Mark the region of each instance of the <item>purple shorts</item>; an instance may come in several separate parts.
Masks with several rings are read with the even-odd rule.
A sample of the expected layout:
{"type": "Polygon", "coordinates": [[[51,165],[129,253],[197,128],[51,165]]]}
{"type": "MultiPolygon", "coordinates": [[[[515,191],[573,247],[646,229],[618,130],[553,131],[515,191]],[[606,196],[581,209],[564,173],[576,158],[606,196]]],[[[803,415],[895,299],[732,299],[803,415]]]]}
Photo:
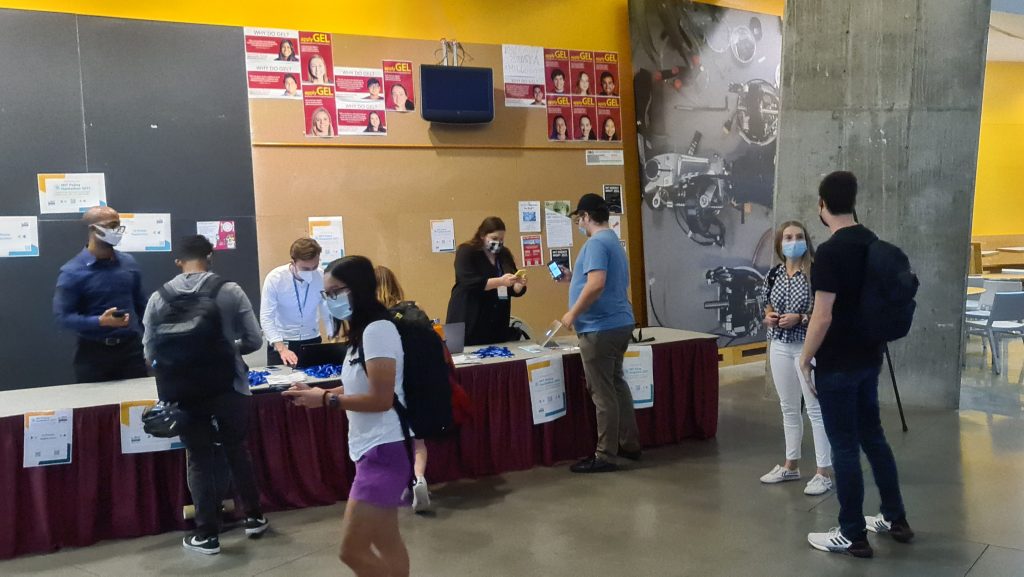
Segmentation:
{"type": "Polygon", "coordinates": [[[412,468],[404,442],[392,442],[374,447],[364,454],[356,463],[356,473],[348,498],[384,508],[398,508],[408,504],[407,500],[403,500],[403,495],[410,485],[412,468]]]}

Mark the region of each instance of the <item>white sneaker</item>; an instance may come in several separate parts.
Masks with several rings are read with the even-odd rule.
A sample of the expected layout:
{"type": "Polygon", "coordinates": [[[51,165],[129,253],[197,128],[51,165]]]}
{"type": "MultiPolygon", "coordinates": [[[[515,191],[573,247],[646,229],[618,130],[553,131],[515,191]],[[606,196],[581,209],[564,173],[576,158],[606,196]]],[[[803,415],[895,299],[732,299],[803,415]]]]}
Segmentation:
{"type": "Polygon", "coordinates": [[[804,490],[804,495],[815,496],[821,495],[832,489],[833,485],[832,480],[825,476],[817,473],[807,484],[804,490]]]}
{"type": "Polygon", "coordinates": [[[423,513],[431,510],[431,506],[428,487],[425,479],[419,478],[413,486],[412,490],[413,494],[413,509],[415,513],[423,513]]]}
{"type": "Polygon", "coordinates": [[[799,480],[801,477],[799,469],[792,471],[778,465],[776,465],[771,471],[760,478],[760,483],[771,484],[799,480]]]}
{"type": "Polygon", "coordinates": [[[857,557],[869,558],[873,556],[873,552],[870,546],[866,540],[855,544],[842,535],[839,526],[831,529],[826,533],[809,533],[807,537],[808,543],[815,549],[821,551],[847,554],[857,557]]]}
{"type": "Polygon", "coordinates": [[[877,516],[865,516],[866,529],[877,534],[882,534],[887,533],[892,529],[892,524],[886,521],[881,513],[877,516]]]}

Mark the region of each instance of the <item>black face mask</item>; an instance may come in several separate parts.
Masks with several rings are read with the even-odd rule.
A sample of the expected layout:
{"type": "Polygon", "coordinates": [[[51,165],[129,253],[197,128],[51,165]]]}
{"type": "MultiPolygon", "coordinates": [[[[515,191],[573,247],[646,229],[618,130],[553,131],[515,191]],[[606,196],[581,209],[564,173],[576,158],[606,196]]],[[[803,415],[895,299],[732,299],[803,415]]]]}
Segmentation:
{"type": "Polygon", "coordinates": [[[819,206],[819,218],[821,222],[825,228],[830,228],[828,224],[823,217],[822,214],[823,207],[819,206]]]}

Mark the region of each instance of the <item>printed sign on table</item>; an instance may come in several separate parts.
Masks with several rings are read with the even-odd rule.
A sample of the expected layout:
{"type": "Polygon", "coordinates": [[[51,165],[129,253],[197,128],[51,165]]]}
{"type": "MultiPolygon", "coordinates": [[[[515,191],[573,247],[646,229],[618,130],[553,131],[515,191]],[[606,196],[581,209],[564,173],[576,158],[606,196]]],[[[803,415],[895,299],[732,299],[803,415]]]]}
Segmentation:
{"type": "Polygon", "coordinates": [[[245,47],[247,80],[250,98],[302,99],[300,65],[299,58],[299,36],[297,31],[292,30],[265,28],[245,28],[245,47]]]}
{"type": "Polygon", "coordinates": [[[32,216],[30,217],[0,217],[0,258],[11,257],[39,257],[38,222],[38,217],[32,216]]]}
{"type": "Polygon", "coordinates": [[[596,101],[594,96],[573,96],[571,100],[572,106],[572,127],[573,139],[579,141],[594,141],[597,139],[596,132],[594,125],[596,118],[596,101]]]}
{"type": "Polygon", "coordinates": [[[197,234],[204,236],[208,239],[217,251],[224,250],[234,250],[236,247],[236,233],[234,221],[200,221],[196,223],[197,234]]]}
{"type": "Polygon", "coordinates": [[[84,213],[90,208],[107,205],[104,173],[71,173],[65,174],[51,173],[37,174],[37,185],[40,198],[40,214],[84,213]]]}
{"type": "Polygon", "coordinates": [[[519,229],[521,233],[526,232],[541,232],[540,211],[540,201],[519,201],[519,229]]]}
{"type": "Polygon", "coordinates": [[[594,63],[596,90],[597,95],[606,97],[619,96],[619,61],[617,52],[594,52],[594,63]]]}
{"type": "Polygon", "coordinates": [[[536,425],[556,420],[566,414],[565,387],[562,358],[560,354],[532,359],[527,361],[533,422],[536,425]]]}
{"type": "Polygon", "coordinates": [[[386,105],[388,110],[399,112],[409,112],[415,110],[413,75],[413,65],[411,61],[384,60],[382,64],[384,76],[384,85],[386,105]]]}
{"type": "Polygon", "coordinates": [[[654,407],[653,359],[652,350],[650,346],[630,346],[625,354],[623,362],[623,373],[628,384],[633,398],[634,408],[638,409],[654,407]]]}
{"type": "Polygon", "coordinates": [[[572,115],[571,97],[567,95],[549,95],[547,99],[548,133],[548,139],[552,141],[559,141],[564,142],[572,139],[571,129],[572,115]]]}
{"type": "Polygon", "coordinates": [[[621,118],[620,99],[617,97],[597,97],[597,123],[596,128],[599,140],[609,142],[617,142],[621,140],[621,118]]]}
{"type": "Polygon", "coordinates": [[[569,50],[569,70],[570,68],[569,80],[571,84],[570,90],[573,95],[580,96],[595,95],[595,80],[593,52],[589,51],[569,50]]]}
{"type": "Polygon", "coordinates": [[[171,232],[171,215],[167,213],[120,213],[121,224],[125,227],[123,239],[118,249],[125,252],[168,252],[172,251],[171,232]]]}
{"type": "Polygon", "coordinates": [[[299,33],[300,53],[300,58],[302,69],[302,81],[304,85],[323,86],[333,87],[333,65],[332,38],[331,34],[323,32],[308,32],[304,31],[299,33]]]}
{"type": "Polygon", "coordinates": [[[134,454],[164,451],[177,449],[185,447],[178,437],[168,438],[157,438],[146,433],[143,428],[142,415],[146,409],[155,405],[157,401],[153,400],[120,402],[120,437],[122,454],[134,454]]]}
{"type": "Polygon", "coordinates": [[[313,137],[333,137],[337,135],[336,120],[337,110],[333,86],[306,86],[303,90],[303,99],[305,118],[305,135],[313,137]]]}
{"type": "Polygon", "coordinates": [[[430,224],[432,252],[436,253],[445,252],[455,252],[455,238],[454,223],[453,219],[442,219],[440,220],[431,220],[430,224]]]}
{"type": "Polygon", "coordinates": [[[26,468],[65,464],[70,464],[72,460],[73,430],[73,413],[72,409],[29,412],[24,414],[24,442],[23,467],[26,468]]]}
{"type": "Polygon", "coordinates": [[[569,66],[569,50],[565,49],[546,49],[544,50],[546,90],[549,100],[552,95],[567,95],[571,93],[568,79],[570,71],[569,66]]]}
{"type": "Polygon", "coordinates": [[[502,45],[503,76],[505,96],[505,106],[510,107],[546,107],[545,92],[545,64],[544,49],[540,47],[516,45],[502,45]]]}
{"type": "Polygon", "coordinates": [[[543,252],[540,234],[521,235],[521,246],[523,263],[523,267],[534,267],[543,265],[543,252]]]}
{"type": "Polygon", "coordinates": [[[321,257],[321,263],[325,266],[332,261],[345,256],[343,217],[339,216],[331,217],[308,217],[308,235],[321,245],[322,252],[321,257]]]}

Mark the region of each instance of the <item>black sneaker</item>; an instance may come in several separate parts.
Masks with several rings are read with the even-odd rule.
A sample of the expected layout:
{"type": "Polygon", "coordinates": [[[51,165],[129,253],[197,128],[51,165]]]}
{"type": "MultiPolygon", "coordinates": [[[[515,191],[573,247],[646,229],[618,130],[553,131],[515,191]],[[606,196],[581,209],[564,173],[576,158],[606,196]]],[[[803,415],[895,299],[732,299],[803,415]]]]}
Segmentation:
{"type": "Polygon", "coordinates": [[[630,451],[620,448],[618,451],[618,456],[635,462],[640,460],[642,456],[642,450],[630,451]]]}
{"type": "Polygon", "coordinates": [[[880,534],[890,534],[896,542],[904,543],[908,543],[914,538],[915,534],[909,525],[905,517],[899,520],[888,522],[881,513],[877,516],[865,516],[866,528],[870,531],[880,534]]]}
{"type": "Polygon", "coordinates": [[[264,516],[260,515],[259,517],[247,517],[244,522],[245,533],[247,537],[254,538],[261,536],[269,527],[269,523],[264,516]]]}
{"type": "Polygon", "coordinates": [[[574,473],[598,473],[619,471],[619,467],[615,464],[600,458],[595,455],[582,460],[574,464],[570,467],[570,471],[574,473]]]}
{"type": "Polygon", "coordinates": [[[216,536],[201,537],[197,534],[193,533],[186,536],[183,540],[183,547],[188,550],[208,555],[220,554],[219,538],[216,536]]]}

